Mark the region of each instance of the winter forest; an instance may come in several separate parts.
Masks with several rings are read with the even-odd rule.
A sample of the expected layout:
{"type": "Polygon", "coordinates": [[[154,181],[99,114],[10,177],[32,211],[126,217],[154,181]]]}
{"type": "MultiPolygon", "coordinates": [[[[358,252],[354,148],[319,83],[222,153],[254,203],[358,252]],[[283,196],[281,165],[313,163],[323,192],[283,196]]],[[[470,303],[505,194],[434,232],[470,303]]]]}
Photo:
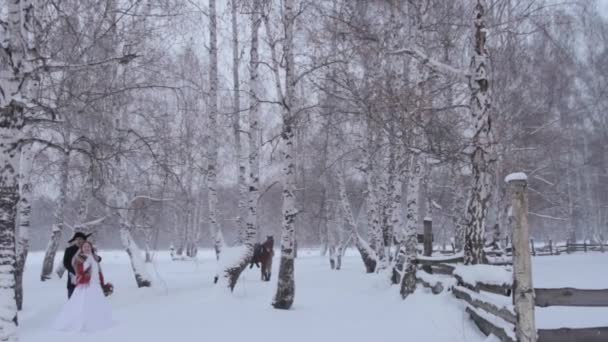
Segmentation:
{"type": "Polygon", "coordinates": [[[188,328],[207,322],[216,341],[343,340],[403,339],[412,328],[412,341],[554,341],[568,341],[545,332],[550,328],[600,329],[593,341],[608,341],[608,291],[608,277],[596,275],[608,261],[608,147],[608,0],[0,0],[0,341],[37,341],[83,337],[51,333],[48,325],[65,300],[65,269],[61,262],[68,240],[77,232],[89,234],[117,291],[109,299],[119,325],[90,339],[152,341],[189,337],[188,328]],[[547,289],[573,287],[598,291],[586,306],[604,306],[602,314],[591,314],[583,308],[540,309],[540,302],[554,295],[535,287],[547,289]],[[494,287],[511,292],[480,310],[472,302],[499,295],[482,292],[494,287]],[[270,259],[262,262],[262,282],[254,262],[270,240],[270,259]],[[148,312],[156,309],[188,317],[164,321],[148,312]],[[306,332],[307,320],[322,313],[318,326],[321,332],[306,332]],[[264,338],[265,325],[279,329],[264,338]],[[244,332],[225,332],[242,323],[244,332]],[[581,322],[567,321],[575,314],[581,322]]]}

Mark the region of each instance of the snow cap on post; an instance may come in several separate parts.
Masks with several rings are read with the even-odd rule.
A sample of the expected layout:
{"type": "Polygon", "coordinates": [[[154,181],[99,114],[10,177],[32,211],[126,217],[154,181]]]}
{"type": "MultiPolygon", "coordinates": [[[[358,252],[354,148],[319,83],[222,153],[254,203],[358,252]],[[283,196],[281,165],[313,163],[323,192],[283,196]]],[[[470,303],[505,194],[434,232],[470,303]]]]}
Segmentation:
{"type": "Polygon", "coordinates": [[[521,172],[515,172],[517,173],[512,173],[506,176],[505,181],[506,183],[517,182],[527,182],[527,176],[525,173],[521,172]]]}

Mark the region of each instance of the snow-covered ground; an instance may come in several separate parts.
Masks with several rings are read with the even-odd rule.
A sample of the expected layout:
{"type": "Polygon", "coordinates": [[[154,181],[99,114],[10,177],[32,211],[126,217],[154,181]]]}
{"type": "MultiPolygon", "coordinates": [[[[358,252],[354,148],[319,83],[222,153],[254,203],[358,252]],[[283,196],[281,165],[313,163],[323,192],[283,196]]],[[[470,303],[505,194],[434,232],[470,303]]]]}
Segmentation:
{"type": "MultiPolygon", "coordinates": [[[[485,337],[479,332],[464,312],[463,304],[446,292],[436,296],[423,289],[403,301],[399,298],[397,288],[388,286],[381,276],[365,274],[359,257],[349,252],[345,258],[342,271],[330,272],[326,258],[318,257],[318,251],[301,250],[296,263],[296,299],[293,309],[289,311],[274,310],[270,305],[276,285],[278,258],[275,257],[272,281],[268,283],[260,281],[260,269],[246,270],[233,295],[219,289],[211,283],[217,266],[212,251],[202,251],[197,261],[171,261],[167,252],[158,252],[150,270],[156,279],[154,288],[137,290],[126,254],[121,251],[100,251],[103,258],[102,266],[107,279],[115,285],[115,292],[110,298],[116,325],[107,331],[87,335],[88,342],[129,341],[163,342],[190,338],[215,342],[229,341],[268,342],[284,340],[286,334],[291,342],[327,341],[331,339],[342,341],[400,340],[434,342],[454,341],[471,342],[484,341],[485,337]]],[[[54,317],[66,300],[65,279],[55,279],[43,283],[39,281],[42,253],[32,253],[29,258],[25,278],[25,296],[24,309],[20,314],[22,342],[81,341],[84,335],[54,332],[50,328],[54,317]]],[[[534,258],[534,279],[536,287],[553,287],[608,288],[608,272],[601,272],[608,264],[608,254],[591,253],[534,258]]],[[[537,308],[538,328],[555,328],[561,326],[608,326],[608,309],[576,308],[537,308]]]]}
{"type": "MultiPolygon", "coordinates": [[[[171,262],[167,252],[159,252],[151,271],[157,278],[153,289],[136,289],[125,252],[101,251],[103,259],[102,266],[107,279],[115,284],[115,292],[110,298],[116,326],[107,331],[92,334],[87,338],[88,342],[132,341],[163,342],[176,340],[269,342],[276,341],[304,342],[333,340],[337,341],[366,342],[379,340],[392,341],[403,340],[407,334],[409,341],[441,342],[446,341],[478,342],[486,339],[468,319],[461,304],[448,293],[436,296],[422,289],[404,301],[399,298],[397,287],[386,286],[383,280],[365,273],[360,258],[352,255],[345,257],[342,271],[334,272],[329,270],[327,259],[319,257],[317,252],[301,251],[296,262],[296,299],[293,309],[288,311],[275,310],[270,305],[276,286],[278,258],[274,260],[272,282],[261,282],[259,269],[247,270],[232,295],[215,289],[212,281],[216,265],[213,254],[209,251],[204,251],[198,262],[171,262]]],[[[25,280],[25,297],[24,310],[20,315],[22,342],[82,341],[83,335],[54,332],[49,327],[66,298],[65,279],[56,279],[43,283],[39,281],[41,254],[35,252],[29,257],[25,280]]]]}

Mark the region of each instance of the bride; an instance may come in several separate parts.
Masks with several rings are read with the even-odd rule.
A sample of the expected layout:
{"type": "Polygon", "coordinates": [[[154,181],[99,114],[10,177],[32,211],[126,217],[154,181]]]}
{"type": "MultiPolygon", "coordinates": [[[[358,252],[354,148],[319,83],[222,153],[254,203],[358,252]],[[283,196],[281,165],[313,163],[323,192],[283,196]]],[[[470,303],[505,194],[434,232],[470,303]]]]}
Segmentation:
{"type": "Polygon", "coordinates": [[[72,261],[76,274],[76,287],[72,296],[64,306],[57,319],[54,326],[56,330],[66,331],[89,332],[106,329],[112,325],[111,310],[109,303],[105,297],[101,286],[103,283],[103,276],[99,265],[94,256],[92,244],[89,242],[85,242],[80,249],[72,261]]]}

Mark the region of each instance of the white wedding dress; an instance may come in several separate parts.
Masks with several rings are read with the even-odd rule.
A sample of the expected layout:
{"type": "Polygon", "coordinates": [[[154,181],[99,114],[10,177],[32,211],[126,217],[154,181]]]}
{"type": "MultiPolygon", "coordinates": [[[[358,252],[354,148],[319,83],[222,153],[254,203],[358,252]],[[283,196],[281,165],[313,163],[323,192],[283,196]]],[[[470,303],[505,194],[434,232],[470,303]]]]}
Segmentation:
{"type": "Polygon", "coordinates": [[[85,270],[90,267],[91,271],[91,278],[89,284],[78,284],[75,289],[71,297],[64,306],[56,320],[54,326],[55,330],[75,332],[92,332],[107,329],[112,325],[111,310],[109,302],[104,295],[100,284],[99,271],[99,266],[92,256],[89,256],[83,265],[85,270]]]}

